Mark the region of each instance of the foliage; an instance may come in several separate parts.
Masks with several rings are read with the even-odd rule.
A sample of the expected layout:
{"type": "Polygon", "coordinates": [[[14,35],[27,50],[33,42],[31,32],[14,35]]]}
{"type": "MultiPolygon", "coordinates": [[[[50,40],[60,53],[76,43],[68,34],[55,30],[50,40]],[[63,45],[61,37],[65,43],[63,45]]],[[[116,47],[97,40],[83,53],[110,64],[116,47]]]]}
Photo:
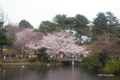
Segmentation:
{"type": "Polygon", "coordinates": [[[94,24],[93,28],[92,32],[93,30],[93,37],[92,35],[93,40],[96,40],[96,36],[99,35],[100,35],[104,34],[107,30],[107,18],[104,13],[99,13],[95,19],[94,18],[93,24],[94,24]]]}
{"type": "Polygon", "coordinates": [[[98,69],[102,67],[102,64],[99,60],[98,55],[94,55],[96,56],[91,56],[91,58],[89,62],[90,66],[94,68],[94,69],[98,69]]]}
{"type": "Polygon", "coordinates": [[[33,27],[29,22],[25,20],[21,20],[19,23],[19,27],[29,28],[33,28],[33,27]]]}
{"type": "Polygon", "coordinates": [[[52,33],[55,29],[56,31],[56,24],[55,24],[50,21],[42,21],[39,27],[39,31],[44,32],[49,32],[52,33]]]}
{"type": "Polygon", "coordinates": [[[65,23],[65,21],[67,17],[67,15],[56,15],[53,19],[53,23],[57,24],[58,28],[61,29],[65,29],[66,28],[65,23]]]}
{"type": "MultiPolygon", "coordinates": [[[[40,32],[33,32],[33,29],[23,29],[23,30],[18,32],[17,34],[16,32],[15,38],[16,36],[16,41],[14,43],[14,48],[20,51],[22,48],[27,48],[27,46],[25,45],[34,43],[34,46],[36,46],[40,45],[40,42],[43,38],[43,34],[40,32]],[[39,44],[38,45],[38,43],[39,43],[39,44]]],[[[40,48],[40,47],[39,46],[39,48],[40,48]]]]}
{"type": "Polygon", "coordinates": [[[115,60],[116,57],[114,56],[118,55],[119,57],[120,53],[119,55],[120,49],[119,50],[120,46],[119,42],[120,42],[119,34],[115,34],[114,32],[114,34],[106,33],[104,35],[96,36],[97,40],[98,41],[92,42],[93,43],[89,44],[89,48],[86,49],[91,50],[91,53],[98,52],[108,53],[105,55],[112,57],[112,55],[115,60]]]}
{"type": "Polygon", "coordinates": [[[0,48],[1,48],[0,52],[2,55],[3,51],[3,47],[6,46],[11,46],[12,44],[15,40],[14,38],[8,37],[6,33],[7,31],[3,28],[1,29],[0,30],[0,48]]]}
{"type": "Polygon", "coordinates": [[[57,15],[53,18],[53,22],[49,21],[42,21],[40,25],[39,30],[46,33],[47,32],[52,32],[56,30],[58,31],[65,30],[70,30],[71,33],[71,29],[72,30],[76,31],[76,35],[75,35],[78,40],[79,38],[79,42],[77,43],[81,44],[82,38],[81,39],[82,35],[85,35],[87,30],[90,28],[86,25],[89,24],[89,21],[85,16],[78,14],[74,17],[67,17],[67,15],[59,15],[61,14],[57,15]]]}
{"type": "Polygon", "coordinates": [[[79,43],[81,46],[82,37],[81,39],[82,35],[84,35],[89,28],[87,25],[88,23],[89,25],[89,21],[85,16],[78,14],[75,16],[76,21],[75,22],[75,27],[74,28],[76,29],[74,29],[76,32],[75,36],[77,36],[75,37],[79,39],[79,43]]]}
{"type": "Polygon", "coordinates": [[[46,52],[44,52],[48,49],[44,47],[43,47],[39,49],[38,50],[38,54],[37,52],[38,59],[42,62],[47,62],[48,60],[48,56],[46,52]]]}
{"type": "Polygon", "coordinates": [[[39,29],[35,28],[34,30],[35,32],[39,32],[39,29]]]}
{"type": "Polygon", "coordinates": [[[36,57],[30,57],[28,60],[28,61],[33,62],[36,60],[36,57]]]}
{"type": "Polygon", "coordinates": [[[84,57],[80,63],[79,66],[81,67],[88,68],[90,59],[90,57],[84,57]]]}
{"type": "Polygon", "coordinates": [[[58,64],[59,60],[59,59],[55,57],[51,57],[53,58],[49,58],[48,61],[48,62],[52,63],[50,62],[57,62],[58,64]]]}
{"type": "Polygon", "coordinates": [[[74,35],[73,37],[71,32],[67,32],[63,30],[61,32],[55,31],[54,30],[53,34],[49,33],[47,33],[47,36],[43,36],[43,39],[41,40],[37,40],[33,42],[32,40],[29,44],[26,44],[26,47],[33,49],[37,49],[36,50],[39,48],[44,47],[48,48],[47,53],[51,53],[55,54],[60,52],[61,51],[65,53],[69,52],[70,53],[77,53],[82,52],[88,54],[86,53],[90,53],[86,51],[82,51],[87,47],[79,46],[76,44],[75,43],[76,41],[74,35]]]}
{"type": "Polygon", "coordinates": [[[19,57],[14,57],[11,59],[15,60],[19,60],[19,57]]]}
{"type": "Polygon", "coordinates": [[[44,47],[40,48],[42,49],[38,49],[38,52],[41,53],[46,51],[48,49],[44,47]]]}
{"type": "Polygon", "coordinates": [[[7,30],[7,35],[10,37],[15,37],[16,33],[17,33],[23,30],[24,29],[20,27],[16,27],[18,26],[11,24],[9,24],[3,27],[7,30]]]}
{"type": "Polygon", "coordinates": [[[105,70],[106,72],[115,73],[120,71],[120,61],[116,60],[110,60],[108,61],[107,62],[105,68],[105,70]]]}
{"type": "Polygon", "coordinates": [[[107,20],[108,25],[108,29],[107,32],[111,33],[115,33],[116,29],[117,31],[117,26],[119,26],[119,20],[115,17],[113,13],[109,12],[106,12],[107,20]]]}
{"type": "Polygon", "coordinates": [[[111,59],[110,58],[109,56],[108,58],[107,51],[103,52],[105,53],[101,52],[98,54],[100,62],[102,62],[102,65],[105,66],[106,61],[111,59]]]}
{"type": "Polygon", "coordinates": [[[85,62],[84,64],[83,62],[79,64],[79,66],[84,68],[88,68],[89,64],[89,62],[85,62]]]}
{"type": "Polygon", "coordinates": [[[99,60],[99,53],[94,53],[93,55],[82,58],[84,59],[80,62],[79,66],[81,67],[85,67],[86,68],[90,66],[91,67],[93,67],[93,69],[98,69],[102,67],[102,64],[99,60]]]}
{"type": "Polygon", "coordinates": [[[2,66],[2,62],[0,60],[0,66],[2,66]]]}

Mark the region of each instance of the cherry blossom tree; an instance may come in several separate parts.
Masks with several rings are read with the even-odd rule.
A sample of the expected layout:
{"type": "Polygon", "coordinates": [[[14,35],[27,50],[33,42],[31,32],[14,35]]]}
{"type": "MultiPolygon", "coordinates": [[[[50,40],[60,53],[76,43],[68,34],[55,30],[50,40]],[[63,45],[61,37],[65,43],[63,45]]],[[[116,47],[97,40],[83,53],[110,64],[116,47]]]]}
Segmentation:
{"type": "Polygon", "coordinates": [[[16,35],[16,41],[14,43],[14,47],[20,51],[21,53],[21,49],[30,48],[25,45],[32,43],[31,44],[35,43],[34,44],[34,46],[37,46],[37,41],[39,41],[43,39],[43,34],[40,32],[34,32],[33,29],[23,29],[23,30],[17,33],[16,33],[15,37],[16,35]]]}
{"type": "Polygon", "coordinates": [[[42,47],[46,47],[48,49],[47,52],[47,53],[51,53],[55,54],[60,52],[61,51],[65,53],[83,53],[88,54],[89,52],[90,51],[85,51],[83,50],[87,47],[83,46],[79,46],[76,44],[75,43],[76,41],[74,36],[72,36],[72,32],[67,32],[63,30],[63,31],[60,32],[54,31],[52,35],[52,33],[47,33],[47,36],[44,35],[42,40],[37,40],[34,42],[32,41],[28,42],[30,43],[25,45],[25,46],[30,48],[33,49],[38,49],[42,47]]]}
{"type": "Polygon", "coordinates": [[[21,49],[23,48],[36,49],[36,50],[42,48],[42,47],[46,47],[48,49],[47,52],[48,53],[56,54],[60,52],[69,53],[80,53],[87,54],[90,52],[88,51],[84,51],[85,48],[86,50],[86,47],[84,46],[80,46],[74,43],[78,41],[74,39],[76,38],[72,35],[72,32],[66,32],[65,30],[59,31],[55,31],[52,33],[47,33],[47,36],[45,35],[41,32],[34,32],[33,29],[23,29],[23,30],[17,33],[16,34],[16,40],[14,44],[16,48],[17,47],[21,49]]]}
{"type": "Polygon", "coordinates": [[[15,37],[16,33],[17,33],[23,30],[23,28],[20,28],[14,25],[10,24],[9,24],[5,26],[5,29],[8,31],[7,34],[9,37],[15,37]]]}

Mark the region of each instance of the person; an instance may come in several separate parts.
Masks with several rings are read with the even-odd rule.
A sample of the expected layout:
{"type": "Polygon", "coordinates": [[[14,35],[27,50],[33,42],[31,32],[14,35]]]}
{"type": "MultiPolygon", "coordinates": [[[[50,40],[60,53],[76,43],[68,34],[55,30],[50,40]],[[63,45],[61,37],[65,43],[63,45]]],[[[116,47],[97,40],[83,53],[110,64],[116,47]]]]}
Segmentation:
{"type": "Polygon", "coordinates": [[[83,54],[81,54],[81,60],[83,58],[83,54]]]}
{"type": "Polygon", "coordinates": [[[64,58],[66,58],[66,54],[64,54],[64,58]]]}
{"type": "Polygon", "coordinates": [[[70,59],[72,56],[72,54],[70,52],[69,55],[70,59]]]}
{"type": "Polygon", "coordinates": [[[25,55],[25,51],[24,49],[24,53],[25,55]]]}
{"type": "Polygon", "coordinates": [[[34,53],[36,56],[36,50],[34,48],[34,53]]]}
{"type": "Polygon", "coordinates": [[[82,59],[82,55],[81,52],[79,57],[81,58],[79,59],[82,59]]]}

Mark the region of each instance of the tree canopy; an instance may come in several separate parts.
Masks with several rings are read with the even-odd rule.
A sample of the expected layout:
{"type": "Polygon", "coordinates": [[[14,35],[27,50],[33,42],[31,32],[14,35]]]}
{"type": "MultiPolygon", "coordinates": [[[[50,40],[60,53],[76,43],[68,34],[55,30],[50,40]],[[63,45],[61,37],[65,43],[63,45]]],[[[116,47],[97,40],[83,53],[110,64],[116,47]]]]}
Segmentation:
{"type": "Polygon", "coordinates": [[[0,48],[1,48],[0,52],[2,55],[3,51],[3,47],[6,46],[11,46],[12,44],[15,40],[14,38],[8,37],[6,33],[7,31],[4,29],[0,29],[0,48]]]}
{"type": "Polygon", "coordinates": [[[19,27],[29,28],[33,28],[33,27],[29,22],[25,20],[21,20],[19,23],[19,27]]]}

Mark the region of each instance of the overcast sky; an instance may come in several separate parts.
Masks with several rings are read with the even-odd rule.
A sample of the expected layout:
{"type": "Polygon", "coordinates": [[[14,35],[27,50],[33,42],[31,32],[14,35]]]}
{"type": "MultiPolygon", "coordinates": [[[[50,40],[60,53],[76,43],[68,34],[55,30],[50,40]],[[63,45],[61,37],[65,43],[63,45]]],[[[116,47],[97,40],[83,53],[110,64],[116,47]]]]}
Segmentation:
{"type": "Polygon", "coordinates": [[[1,9],[7,14],[9,19],[7,20],[6,25],[9,22],[16,24],[17,24],[22,20],[24,19],[31,23],[34,27],[34,28],[38,28],[38,25],[39,27],[41,21],[45,21],[48,20],[52,21],[53,17],[58,14],[65,14],[69,17],[73,17],[77,14],[81,14],[86,16],[89,20],[93,20],[93,18],[95,18],[97,13],[100,12],[104,12],[111,11],[119,20],[120,18],[120,0],[0,0],[0,9],[1,9]]]}

